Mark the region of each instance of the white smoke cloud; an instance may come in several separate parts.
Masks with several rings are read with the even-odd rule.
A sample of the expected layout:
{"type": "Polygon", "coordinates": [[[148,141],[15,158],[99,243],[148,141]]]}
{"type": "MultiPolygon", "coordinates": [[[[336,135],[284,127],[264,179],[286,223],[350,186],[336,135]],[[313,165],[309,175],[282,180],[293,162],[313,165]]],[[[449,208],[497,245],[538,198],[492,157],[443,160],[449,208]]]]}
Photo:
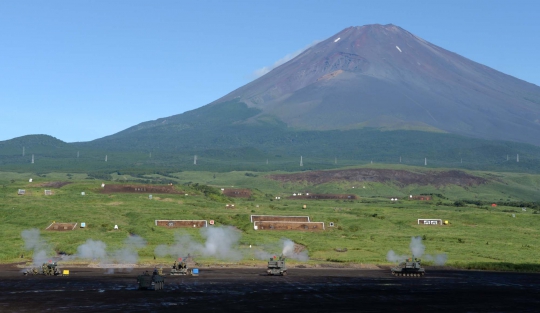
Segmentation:
{"type": "Polygon", "coordinates": [[[47,243],[45,239],[41,238],[39,229],[31,229],[27,230],[22,230],[21,235],[25,243],[25,250],[29,250],[33,251],[33,266],[36,267],[40,266],[44,263],[48,263],[55,254],[51,246],[47,243]]]}
{"type": "Polygon", "coordinates": [[[422,238],[417,236],[418,237],[411,237],[411,241],[409,246],[412,256],[406,255],[400,255],[396,254],[392,249],[387,254],[386,259],[391,262],[403,262],[407,259],[413,256],[416,258],[422,258],[426,261],[434,262],[435,265],[441,266],[445,264],[447,260],[447,254],[438,254],[434,256],[428,254],[424,255],[426,248],[422,242],[422,238]]]}
{"type": "Polygon", "coordinates": [[[76,257],[83,259],[98,260],[103,260],[107,259],[106,244],[101,241],[95,241],[91,239],[87,239],[87,240],[84,244],[80,245],[77,249],[76,257]]]}
{"type": "Polygon", "coordinates": [[[282,58],[278,60],[271,65],[263,67],[254,71],[252,74],[253,79],[259,78],[260,77],[266,74],[275,68],[289,61],[297,56],[306,50],[318,43],[322,41],[318,40],[317,40],[302,49],[296,51],[292,53],[290,53],[286,55],[282,58]]]}
{"type": "Polygon", "coordinates": [[[293,259],[301,261],[305,261],[309,260],[308,252],[307,250],[303,250],[298,252],[295,251],[295,244],[292,240],[284,238],[282,238],[281,241],[283,246],[282,253],[284,256],[290,259],[293,259]]]}
{"type": "Polygon", "coordinates": [[[89,239],[83,244],[77,247],[77,254],[64,258],[65,260],[81,259],[90,260],[94,262],[98,262],[99,267],[108,268],[107,273],[111,274],[114,273],[113,267],[122,268],[130,270],[137,264],[139,259],[138,250],[143,248],[146,246],[146,242],[142,237],[135,235],[131,235],[124,240],[123,246],[119,249],[111,251],[107,251],[107,244],[98,240],[89,239]]]}
{"type": "Polygon", "coordinates": [[[414,257],[419,258],[424,254],[425,250],[425,245],[422,244],[422,238],[418,236],[419,237],[412,237],[411,239],[410,246],[410,250],[414,257]]]}
{"type": "Polygon", "coordinates": [[[139,257],[137,250],[144,248],[146,245],[146,241],[141,237],[137,235],[130,235],[124,242],[124,247],[118,250],[114,251],[112,255],[112,259],[117,263],[122,264],[137,264],[139,257]]]}
{"type": "Polygon", "coordinates": [[[406,255],[400,255],[396,254],[393,250],[390,250],[387,254],[387,260],[391,262],[403,262],[409,257],[406,255]]]}
{"type": "Polygon", "coordinates": [[[434,256],[428,254],[423,257],[424,260],[429,261],[434,263],[434,265],[441,266],[445,264],[447,260],[448,259],[447,254],[438,254],[434,256]]]}
{"type": "Polygon", "coordinates": [[[201,235],[205,241],[202,243],[196,241],[189,234],[175,234],[175,242],[171,245],[160,245],[155,248],[155,255],[162,257],[168,256],[185,257],[189,254],[192,255],[200,255],[210,257],[214,257],[218,259],[233,260],[238,260],[242,259],[242,254],[238,249],[239,241],[241,233],[233,227],[228,226],[226,227],[214,227],[200,228],[201,235]]]}
{"type": "Polygon", "coordinates": [[[282,255],[289,259],[299,260],[300,261],[309,261],[308,250],[295,251],[295,245],[294,241],[286,238],[282,238],[279,243],[272,244],[263,246],[263,249],[259,249],[255,250],[254,255],[257,259],[263,260],[267,260],[275,256],[278,256],[280,253],[275,253],[281,251],[282,255]]]}

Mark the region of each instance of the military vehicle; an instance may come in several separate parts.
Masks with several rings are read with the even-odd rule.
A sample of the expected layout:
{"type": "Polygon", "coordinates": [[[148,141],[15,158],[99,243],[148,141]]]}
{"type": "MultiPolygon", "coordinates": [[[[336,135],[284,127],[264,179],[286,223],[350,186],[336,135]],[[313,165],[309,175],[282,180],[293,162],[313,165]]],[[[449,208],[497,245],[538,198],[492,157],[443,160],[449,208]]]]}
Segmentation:
{"type": "Polygon", "coordinates": [[[285,257],[282,255],[277,258],[275,256],[268,261],[267,275],[280,275],[282,276],[287,275],[287,270],[285,262],[285,257]]]}
{"type": "Polygon", "coordinates": [[[417,277],[421,277],[425,275],[425,269],[421,267],[421,260],[417,258],[413,257],[408,259],[404,262],[399,263],[396,267],[391,268],[392,275],[396,276],[417,277]]]}
{"type": "Polygon", "coordinates": [[[151,275],[149,271],[145,271],[141,276],[140,274],[137,278],[138,288],[140,290],[160,290],[164,288],[164,277],[158,274],[157,268],[156,271],[155,269],[151,275]]]}
{"type": "Polygon", "coordinates": [[[41,267],[41,271],[37,268],[32,268],[28,270],[23,273],[25,275],[36,275],[40,274],[48,276],[64,276],[60,270],[58,269],[57,264],[56,262],[52,262],[50,263],[43,263],[41,267]]]}
{"type": "Polygon", "coordinates": [[[179,262],[175,261],[173,265],[171,270],[170,275],[188,275],[189,272],[187,264],[185,261],[182,261],[182,258],[179,258],[179,262]]]}

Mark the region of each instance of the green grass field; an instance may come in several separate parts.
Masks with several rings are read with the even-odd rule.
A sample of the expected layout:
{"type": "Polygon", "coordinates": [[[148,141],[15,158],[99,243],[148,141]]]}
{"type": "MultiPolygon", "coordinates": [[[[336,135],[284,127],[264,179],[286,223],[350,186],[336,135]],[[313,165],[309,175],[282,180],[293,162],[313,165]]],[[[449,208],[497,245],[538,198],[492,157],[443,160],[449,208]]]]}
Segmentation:
{"type": "MultiPolygon", "coordinates": [[[[231,225],[241,232],[238,250],[242,252],[244,259],[235,263],[264,264],[264,261],[255,261],[248,246],[258,247],[275,244],[282,238],[288,238],[306,247],[312,264],[334,262],[338,263],[391,264],[385,257],[390,249],[401,255],[410,254],[409,244],[413,236],[422,236],[426,255],[447,254],[447,266],[464,268],[533,271],[540,271],[540,209],[528,207],[525,212],[519,205],[498,206],[467,204],[456,206],[455,202],[461,200],[474,200],[512,204],[520,201],[537,202],[539,197],[540,176],[529,174],[473,172],[476,176],[495,177],[489,184],[466,188],[451,186],[437,188],[430,186],[411,186],[399,187],[391,184],[342,182],[315,186],[308,184],[285,184],[267,179],[265,173],[247,172],[214,173],[210,172],[181,172],[162,177],[151,175],[137,178],[124,175],[113,175],[113,182],[90,179],[84,174],[50,173],[40,175],[25,173],[1,172],[0,177],[0,219],[2,243],[0,261],[5,263],[31,260],[31,251],[25,250],[21,231],[35,228],[41,230],[41,237],[49,243],[52,250],[74,254],[87,239],[102,240],[110,250],[121,248],[124,240],[131,234],[139,235],[147,241],[148,245],[138,251],[141,263],[170,262],[173,258],[159,257],[154,260],[156,245],[173,244],[175,232],[190,234],[197,240],[202,240],[198,229],[168,229],[154,226],[155,219],[196,219],[215,220],[217,225],[231,225]],[[312,221],[325,222],[326,230],[321,232],[281,231],[254,230],[250,220],[250,214],[281,215],[309,215],[312,221]],[[157,178],[166,178],[177,182],[175,188],[183,192],[179,194],[154,194],[151,200],[148,194],[101,194],[101,183],[112,184],[136,183],[140,179],[151,180],[157,178]],[[293,193],[307,191],[314,193],[352,193],[359,196],[359,200],[304,200],[284,199],[293,193]],[[250,188],[253,192],[251,199],[230,199],[210,193],[204,194],[201,185],[223,188],[250,188]],[[44,231],[52,221],[86,223],[86,228],[67,232],[44,231]],[[450,225],[438,226],[417,225],[418,218],[446,219],[450,225]],[[408,194],[437,193],[432,201],[408,201],[408,194]],[[73,182],[60,188],[37,187],[41,182],[66,181],[73,182]],[[54,195],[44,196],[44,189],[51,189],[54,195]],[[234,209],[224,207],[226,203],[235,203],[234,209]],[[18,189],[25,189],[26,195],[17,195],[18,189]],[[389,197],[400,197],[398,202],[389,201],[389,197]],[[118,225],[120,230],[113,230],[114,225],[118,225]],[[346,252],[335,251],[346,248],[346,252]],[[328,226],[331,221],[335,227],[328,226]]],[[[200,257],[197,261],[213,263],[231,261],[200,257]]]]}

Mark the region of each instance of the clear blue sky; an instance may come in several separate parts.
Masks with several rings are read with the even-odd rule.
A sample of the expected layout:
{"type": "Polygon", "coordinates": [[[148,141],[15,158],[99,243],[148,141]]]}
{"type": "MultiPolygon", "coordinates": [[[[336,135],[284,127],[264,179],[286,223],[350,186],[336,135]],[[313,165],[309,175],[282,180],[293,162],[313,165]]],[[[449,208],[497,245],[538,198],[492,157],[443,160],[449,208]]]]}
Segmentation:
{"type": "Polygon", "coordinates": [[[429,1],[296,0],[280,1],[247,0],[185,1],[82,0],[46,1],[5,0],[0,3],[0,141],[31,134],[47,134],[67,142],[88,141],[112,134],[142,122],[177,114],[203,106],[252,80],[258,71],[318,40],[323,40],[347,27],[371,24],[395,24],[432,43],[505,73],[540,86],[540,1],[433,0],[429,1]]]}

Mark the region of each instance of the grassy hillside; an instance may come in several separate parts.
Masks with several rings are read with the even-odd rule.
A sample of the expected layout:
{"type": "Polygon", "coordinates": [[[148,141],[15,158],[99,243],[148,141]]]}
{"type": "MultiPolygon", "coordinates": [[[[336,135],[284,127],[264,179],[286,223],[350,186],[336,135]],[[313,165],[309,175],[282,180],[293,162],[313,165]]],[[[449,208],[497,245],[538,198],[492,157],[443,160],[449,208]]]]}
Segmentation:
{"type": "Polygon", "coordinates": [[[249,119],[259,112],[235,101],[227,103],[205,107],[165,119],[143,123],[116,134],[90,142],[66,143],[46,135],[33,135],[0,142],[0,165],[3,170],[31,172],[47,172],[54,171],[96,173],[120,171],[145,174],[161,172],[189,171],[194,170],[228,172],[234,170],[245,170],[262,172],[279,170],[290,171],[325,169],[374,163],[422,166],[433,168],[450,168],[531,173],[540,173],[540,147],[512,142],[483,140],[442,133],[414,131],[385,131],[369,128],[334,131],[309,131],[289,128],[285,125],[268,117],[255,120],[249,119]],[[299,166],[300,156],[303,156],[303,167],[299,166]],[[199,159],[194,167],[194,154],[199,159]],[[34,154],[34,164],[30,163],[34,154]]]}
{"type": "MultiPolygon", "coordinates": [[[[309,249],[310,263],[326,262],[392,264],[386,260],[386,255],[391,249],[398,254],[408,254],[411,237],[420,235],[429,255],[446,254],[448,259],[447,265],[472,268],[527,270],[540,270],[540,246],[540,209],[537,205],[540,176],[523,174],[482,172],[475,175],[494,178],[487,184],[466,189],[454,186],[436,188],[428,186],[399,186],[378,183],[354,184],[343,182],[320,185],[280,183],[266,178],[266,173],[244,172],[180,172],[162,176],[157,174],[138,177],[113,173],[111,181],[91,179],[85,174],[48,173],[37,176],[27,173],[3,172],[0,176],[0,220],[2,224],[3,246],[0,256],[2,262],[20,261],[23,253],[25,260],[31,257],[31,252],[25,251],[21,231],[37,227],[53,250],[74,254],[87,239],[102,240],[112,250],[121,248],[124,240],[131,234],[139,235],[148,242],[147,246],[139,250],[140,262],[149,263],[159,262],[166,263],[172,259],[158,257],[154,262],[155,248],[161,244],[172,244],[176,233],[189,233],[197,240],[203,240],[197,229],[172,230],[154,226],[154,219],[214,219],[217,225],[231,225],[242,231],[239,246],[244,263],[264,265],[264,261],[256,261],[249,244],[256,248],[278,243],[281,238],[289,238],[309,249]],[[254,230],[249,218],[250,214],[285,215],[309,215],[312,221],[325,222],[326,230],[318,233],[294,231],[268,231],[254,230]],[[180,194],[154,194],[151,200],[147,194],[102,194],[100,184],[121,184],[173,180],[180,194]],[[306,192],[318,193],[352,193],[359,196],[359,200],[300,200],[288,199],[292,192],[306,192]],[[206,192],[204,184],[220,188],[250,188],[254,193],[250,199],[231,199],[206,192]],[[86,222],[87,228],[68,232],[51,232],[43,230],[52,222],[86,222]],[[439,218],[451,222],[446,226],[431,226],[417,225],[417,218],[439,218]],[[407,199],[407,194],[434,193],[433,201],[415,201],[407,199]],[[60,188],[40,188],[39,184],[53,181],[73,182],[60,188]],[[45,197],[43,189],[52,189],[53,195],[45,197]],[[522,210],[522,201],[529,201],[527,211],[522,210]],[[26,195],[17,195],[17,189],[26,189],[26,195]],[[226,208],[225,203],[235,203],[235,208],[226,208]],[[400,197],[398,202],[389,201],[389,197],[400,197]],[[490,207],[493,202],[499,203],[498,207],[490,207]],[[113,225],[119,225],[119,230],[113,230],[113,225]],[[328,227],[329,222],[335,223],[335,227],[328,227]],[[346,252],[335,251],[346,248],[346,252]]],[[[212,263],[220,260],[198,256],[197,262],[212,263]]]]}

